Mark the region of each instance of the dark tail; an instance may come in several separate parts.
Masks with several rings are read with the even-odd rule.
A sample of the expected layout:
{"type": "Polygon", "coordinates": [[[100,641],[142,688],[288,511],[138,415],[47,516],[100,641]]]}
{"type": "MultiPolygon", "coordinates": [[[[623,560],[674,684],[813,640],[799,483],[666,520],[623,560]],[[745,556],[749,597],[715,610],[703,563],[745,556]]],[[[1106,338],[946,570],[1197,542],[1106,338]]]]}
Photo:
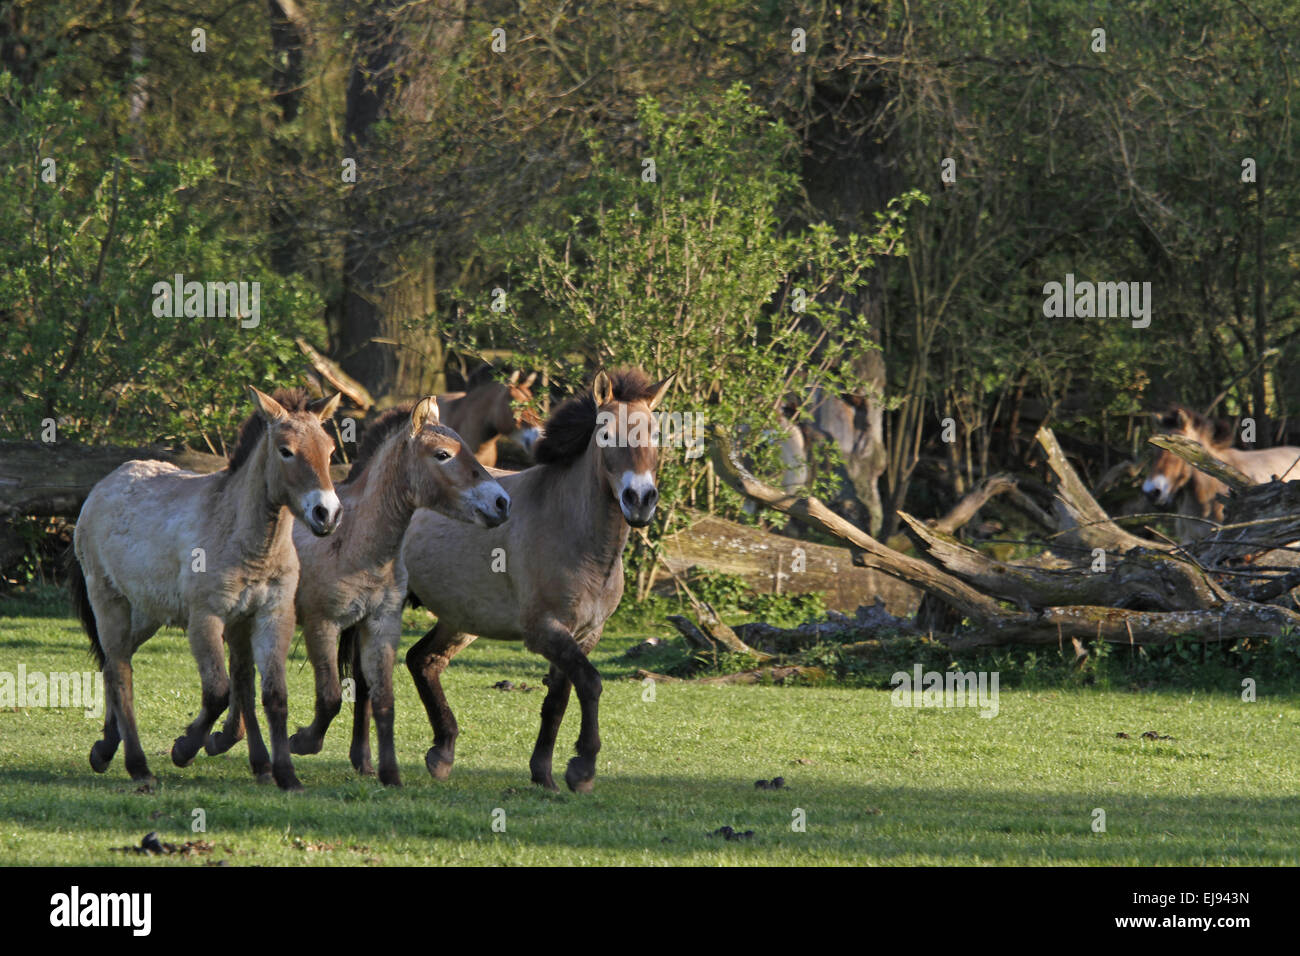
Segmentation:
{"type": "Polygon", "coordinates": [[[343,629],[339,635],[337,664],[339,673],[341,678],[350,676],[355,655],[358,649],[358,626],[354,625],[343,629]]]}
{"type": "Polygon", "coordinates": [[[64,561],[73,607],[83,626],[91,643],[90,652],[102,671],[106,657],[99,636],[94,612],[89,599],[83,570],[76,557],[74,548],[70,546],[67,550],[64,561]]]}

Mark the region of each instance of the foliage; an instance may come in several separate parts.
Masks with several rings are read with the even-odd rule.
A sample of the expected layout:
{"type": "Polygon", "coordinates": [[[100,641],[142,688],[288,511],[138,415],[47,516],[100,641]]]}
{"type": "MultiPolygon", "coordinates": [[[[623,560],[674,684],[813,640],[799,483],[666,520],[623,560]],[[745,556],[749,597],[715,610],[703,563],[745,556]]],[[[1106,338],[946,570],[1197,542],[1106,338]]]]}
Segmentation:
{"type": "Polygon", "coordinates": [[[246,244],[227,235],[207,205],[194,202],[196,189],[215,174],[208,159],[141,162],[120,148],[98,158],[82,149],[96,131],[95,104],[65,98],[52,88],[22,97],[8,73],[0,75],[0,104],[9,119],[0,129],[0,176],[16,187],[0,193],[0,229],[10,239],[0,247],[0,389],[0,432],[38,441],[46,419],[56,419],[59,439],[132,443],[202,436],[216,452],[248,413],[245,384],[278,385],[295,356],[294,335],[318,333],[319,298],[299,280],[276,276],[250,256],[246,244]],[[246,329],[236,316],[175,318],[155,315],[155,282],[172,283],[175,273],[190,280],[257,283],[260,288],[260,324],[246,329]]]}

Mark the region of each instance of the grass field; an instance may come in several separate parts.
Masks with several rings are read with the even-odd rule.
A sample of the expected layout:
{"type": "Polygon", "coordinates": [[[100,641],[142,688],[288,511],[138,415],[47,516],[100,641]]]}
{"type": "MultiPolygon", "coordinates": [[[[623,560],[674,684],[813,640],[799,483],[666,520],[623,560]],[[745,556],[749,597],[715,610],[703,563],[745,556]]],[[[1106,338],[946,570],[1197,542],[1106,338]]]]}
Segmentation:
{"type": "MultiPolygon", "coordinates": [[[[351,708],[346,703],[319,756],[295,758],[306,793],[288,794],[252,782],[243,745],[221,758],[200,757],[185,770],[171,766],[168,748],[194,713],[199,683],[181,631],[162,631],[136,656],[136,700],[144,745],[160,784],[155,794],[136,793],[118,757],[104,776],[92,773],[86,756],[101,727],[78,710],[0,708],[0,864],[146,865],[439,864],[1300,864],[1300,699],[1293,693],[1244,703],[1232,692],[1001,689],[999,716],[983,720],[977,710],[892,707],[889,691],[824,687],[661,685],[649,703],[622,653],[648,630],[623,624],[593,655],[606,681],[601,710],[603,746],[593,795],[547,794],[530,785],[527,764],[538,723],[544,663],[517,646],[479,642],[456,659],[444,682],[463,729],[451,781],[435,785],[423,767],[431,733],[404,666],[399,666],[397,744],[405,788],[387,789],[353,774],[346,755],[351,708]],[[151,857],[112,851],[156,830],[163,841],[208,840],[212,848],[200,854],[151,857]],[[756,791],[755,779],[784,776],[785,789],[756,791]],[[539,688],[532,692],[492,690],[503,678],[539,688]],[[725,825],[754,836],[730,841],[711,834],[725,825]],[[206,816],[206,833],[190,832],[195,808],[206,816]],[[1106,832],[1092,832],[1096,808],[1105,810],[1106,832]],[[791,828],[796,808],[807,814],[804,833],[791,828]],[[1148,729],[1175,739],[1141,740],[1148,729]]],[[[90,670],[84,635],[71,616],[0,617],[0,672],[90,670]]],[[[296,643],[290,669],[290,727],[308,721],[313,686],[296,643]]],[[[578,729],[574,702],[562,730],[555,766],[562,768],[578,729]]],[[[424,617],[408,611],[407,647],[424,617]]]]}

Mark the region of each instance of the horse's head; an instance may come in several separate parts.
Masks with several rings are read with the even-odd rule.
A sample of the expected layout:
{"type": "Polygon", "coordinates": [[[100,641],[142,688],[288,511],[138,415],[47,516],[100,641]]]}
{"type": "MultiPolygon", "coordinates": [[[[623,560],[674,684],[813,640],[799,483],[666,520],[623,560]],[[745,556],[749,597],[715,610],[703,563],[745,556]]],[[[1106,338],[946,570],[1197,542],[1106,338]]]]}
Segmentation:
{"type": "Polygon", "coordinates": [[[490,477],[455,431],[440,424],[437,400],[432,396],[423,399],[411,409],[406,439],[411,445],[415,466],[412,470],[411,480],[416,506],[428,508],[458,520],[477,523],[485,527],[494,527],[507,520],[511,499],[498,482],[490,477]]]}
{"type": "Polygon", "coordinates": [[[533,398],[531,387],[537,377],[535,372],[520,382],[520,372],[516,369],[504,383],[494,377],[492,366],[483,365],[473,374],[467,384],[467,399],[478,409],[483,421],[489,428],[488,435],[505,435],[516,441],[530,454],[540,434],[541,418],[532,406],[533,398]]]}
{"type": "MultiPolygon", "coordinates": [[[[1157,417],[1157,426],[1162,433],[1189,438],[1211,451],[1230,446],[1232,439],[1231,426],[1224,422],[1213,422],[1199,413],[1178,405],[1172,405],[1168,411],[1157,417]]],[[[1187,461],[1167,450],[1161,448],[1142,486],[1143,493],[1156,504],[1164,506],[1195,476],[1195,470],[1187,461]]]]}
{"type": "Polygon", "coordinates": [[[322,426],[322,422],[330,419],[339,406],[341,395],[336,393],[332,398],[309,401],[287,407],[275,398],[249,386],[254,405],[264,424],[267,452],[266,479],[268,498],[273,504],[287,506],[316,536],[325,536],[336,530],[341,519],[341,505],[330,476],[329,465],[334,443],[322,426]]]}
{"type": "Polygon", "coordinates": [[[646,527],[653,519],[659,495],[655,479],[658,463],[658,429],[654,411],[672,384],[674,375],[652,385],[639,371],[616,373],[614,381],[602,369],[593,380],[591,396],[597,410],[596,427],[591,440],[596,443],[602,475],[629,525],[636,527],[646,527]]]}

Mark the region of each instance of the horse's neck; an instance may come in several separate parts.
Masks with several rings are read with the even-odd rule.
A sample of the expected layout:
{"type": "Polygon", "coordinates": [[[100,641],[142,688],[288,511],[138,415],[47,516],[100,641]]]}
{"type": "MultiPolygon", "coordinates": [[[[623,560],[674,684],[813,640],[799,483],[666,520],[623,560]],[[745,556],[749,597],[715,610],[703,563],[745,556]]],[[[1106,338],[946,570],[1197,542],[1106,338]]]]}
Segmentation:
{"type": "Polygon", "coordinates": [[[407,470],[405,432],[400,432],[381,447],[357,483],[341,487],[345,510],[345,519],[336,533],[340,555],[358,565],[372,566],[385,563],[396,557],[405,531],[415,510],[414,495],[407,470]]]}
{"type": "Polygon", "coordinates": [[[236,472],[228,475],[219,490],[215,513],[231,515],[232,519],[228,541],[245,560],[257,562],[264,560],[287,546],[292,551],[292,514],[286,506],[273,503],[268,496],[266,470],[269,463],[266,441],[236,472]]]}
{"type": "Polygon", "coordinates": [[[489,415],[491,408],[491,396],[487,395],[475,397],[472,393],[463,399],[461,422],[464,430],[456,429],[467,446],[476,450],[480,449],[498,436],[498,432],[493,424],[489,415]]]}
{"type": "Polygon", "coordinates": [[[599,448],[593,440],[584,454],[569,467],[566,474],[559,476],[557,495],[565,525],[566,537],[573,547],[594,565],[608,571],[622,554],[630,532],[618,503],[610,493],[600,469],[599,448]]]}

